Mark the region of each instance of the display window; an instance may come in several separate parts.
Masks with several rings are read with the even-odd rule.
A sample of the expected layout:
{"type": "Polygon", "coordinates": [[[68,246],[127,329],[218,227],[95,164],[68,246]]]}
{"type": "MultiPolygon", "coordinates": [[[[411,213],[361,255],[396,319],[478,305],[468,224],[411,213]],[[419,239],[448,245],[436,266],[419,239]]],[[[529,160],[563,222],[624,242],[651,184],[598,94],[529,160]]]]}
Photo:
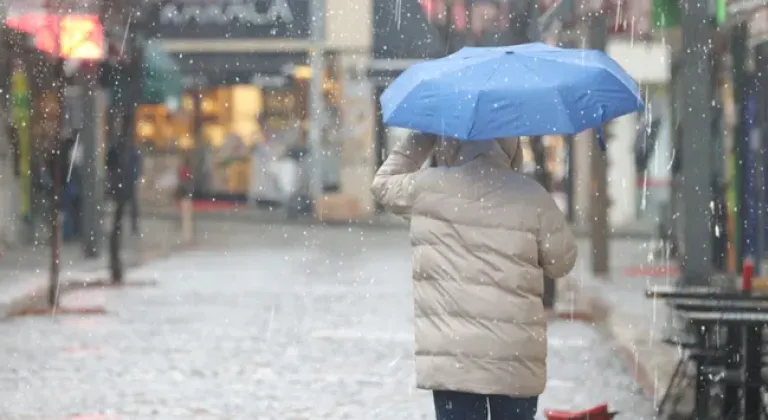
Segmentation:
{"type": "MultiPolygon", "coordinates": [[[[261,86],[254,84],[217,87],[195,92],[185,92],[179,112],[172,112],[164,105],[141,105],[137,113],[136,125],[137,141],[154,154],[190,154],[198,173],[198,193],[207,196],[235,196],[243,198],[254,196],[264,189],[259,176],[273,172],[272,163],[290,156],[295,159],[297,149],[306,149],[308,123],[307,105],[312,70],[305,66],[296,66],[284,85],[261,86]]],[[[326,108],[326,128],[332,128],[339,124],[337,113],[340,84],[331,64],[324,85],[326,108]]]]}

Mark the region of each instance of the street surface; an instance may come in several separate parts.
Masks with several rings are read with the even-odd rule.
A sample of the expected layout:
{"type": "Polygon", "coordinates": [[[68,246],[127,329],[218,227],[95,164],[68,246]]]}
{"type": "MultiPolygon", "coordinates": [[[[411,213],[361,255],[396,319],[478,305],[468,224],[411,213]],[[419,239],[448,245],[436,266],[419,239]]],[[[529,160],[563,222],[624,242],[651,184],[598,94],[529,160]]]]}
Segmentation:
{"type": "MultiPolygon", "coordinates": [[[[85,290],[68,294],[62,301],[69,306],[105,305],[111,313],[105,316],[41,318],[17,318],[0,323],[0,419],[62,420],[67,419],[321,419],[388,420],[433,418],[430,394],[413,388],[410,259],[406,232],[351,228],[270,227],[223,223],[202,233],[212,245],[156,262],[131,272],[128,279],[157,278],[159,286],[116,290],[85,290]]],[[[602,336],[586,325],[555,320],[550,328],[549,385],[540,402],[540,411],[546,408],[575,409],[607,402],[622,413],[616,419],[652,419],[651,401],[640,395],[629,372],[602,336]]]]}

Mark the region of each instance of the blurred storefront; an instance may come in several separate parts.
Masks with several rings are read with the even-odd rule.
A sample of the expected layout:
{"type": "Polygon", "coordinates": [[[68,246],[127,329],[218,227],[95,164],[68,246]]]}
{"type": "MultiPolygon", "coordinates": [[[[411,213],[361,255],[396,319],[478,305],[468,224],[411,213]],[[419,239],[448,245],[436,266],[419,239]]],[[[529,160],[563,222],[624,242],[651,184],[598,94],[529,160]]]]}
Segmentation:
{"type": "MultiPolygon", "coordinates": [[[[310,29],[309,2],[302,0],[255,0],[248,2],[171,0],[158,3],[145,19],[146,32],[163,51],[176,61],[184,78],[185,93],[177,111],[165,104],[142,105],[137,118],[137,136],[146,152],[144,197],[151,200],[170,199],[174,175],[181,165],[191,166],[195,175],[195,197],[230,202],[259,201],[274,202],[285,196],[285,180],[281,180],[281,164],[306,154],[309,117],[307,105],[312,74],[309,67],[310,29]]],[[[328,0],[325,9],[335,11],[326,15],[326,55],[324,131],[323,174],[326,190],[352,194],[363,209],[369,207],[367,194],[344,178],[345,117],[341,99],[369,55],[370,43],[370,13],[360,4],[353,4],[339,0],[328,0]]]]}
{"type": "MultiPolygon", "coordinates": [[[[270,158],[265,164],[280,160],[292,149],[306,148],[308,79],[311,75],[306,66],[296,66],[289,74],[259,75],[252,78],[259,83],[209,86],[184,94],[179,111],[174,111],[164,104],[141,105],[137,117],[137,137],[149,160],[169,160],[172,168],[187,156],[199,165],[202,189],[196,192],[197,197],[236,201],[256,200],[277,201],[259,181],[257,172],[268,172],[268,167],[259,168],[252,160],[255,153],[269,152],[270,158]],[[196,111],[195,98],[200,95],[199,112],[196,111]],[[196,142],[196,130],[199,130],[200,142],[196,142]]],[[[332,74],[325,86],[327,104],[332,113],[339,107],[340,81],[332,74]]],[[[330,188],[338,185],[338,176],[332,177],[333,165],[327,165],[328,172],[326,183],[330,188]]],[[[335,129],[341,122],[337,118],[329,120],[328,129],[335,129]]],[[[327,155],[339,155],[328,150],[327,155]]],[[[154,167],[157,162],[150,162],[150,167],[154,167]]]]}

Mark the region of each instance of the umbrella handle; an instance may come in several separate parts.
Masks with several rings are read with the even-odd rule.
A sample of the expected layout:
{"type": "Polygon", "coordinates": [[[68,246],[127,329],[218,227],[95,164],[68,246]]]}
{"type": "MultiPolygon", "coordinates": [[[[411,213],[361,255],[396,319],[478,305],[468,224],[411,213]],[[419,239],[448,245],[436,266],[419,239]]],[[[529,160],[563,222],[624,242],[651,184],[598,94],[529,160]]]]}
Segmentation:
{"type": "Polygon", "coordinates": [[[603,133],[603,129],[602,127],[598,127],[597,129],[596,127],[596,134],[597,140],[602,151],[606,151],[606,146],[604,140],[603,133]]]}
{"type": "Polygon", "coordinates": [[[600,105],[598,112],[598,118],[600,122],[600,126],[596,128],[596,134],[597,140],[602,151],[605,151],[606,149],[603,132],[603,120],[605,112],[605,105],[600,105]]]}

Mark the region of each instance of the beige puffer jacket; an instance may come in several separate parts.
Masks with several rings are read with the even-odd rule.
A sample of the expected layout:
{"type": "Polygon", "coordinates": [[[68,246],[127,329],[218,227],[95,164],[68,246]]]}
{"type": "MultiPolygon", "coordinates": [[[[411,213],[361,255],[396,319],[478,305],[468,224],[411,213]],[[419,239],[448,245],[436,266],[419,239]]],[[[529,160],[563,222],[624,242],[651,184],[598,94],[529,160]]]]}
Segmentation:
{"type": "Polygon", "coordinates": [[[413,253],[413,272],[415,307],[416,375],[419,388],[522,397],[541,395],[546,384],[547,322],[542,301],[544,275],[560,279],[573,268],[577,254],[575,242],[561,212],[550,195],[535,181],[517,172],[523,157],[516,139],[458,143],[454,141],[440,142],[435,154],[440,167],[420,169],[434,148],[435,139],[428,136],[413,136],[397,146],[375,176],[372,191],[376,199],[395,213],[411,218],[410,231],[413,253]]]}

